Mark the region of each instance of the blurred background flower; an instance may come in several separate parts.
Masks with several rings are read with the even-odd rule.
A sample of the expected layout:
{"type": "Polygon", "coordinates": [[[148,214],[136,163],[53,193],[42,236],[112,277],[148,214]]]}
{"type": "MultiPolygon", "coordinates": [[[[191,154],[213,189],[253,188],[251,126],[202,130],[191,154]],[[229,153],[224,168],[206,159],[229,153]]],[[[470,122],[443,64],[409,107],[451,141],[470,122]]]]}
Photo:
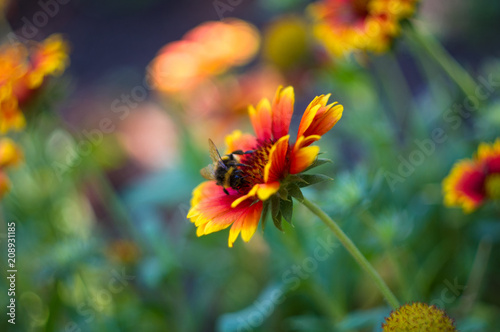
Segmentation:
{"type": "Polygon", "coordinates": [[[449,175],[443,182],[444,201],[447,206],[461,206],[465,212],[471,212],[483,204],[488,200],[498,200],[500,192],[500,138],[493,143],[481,143],[478,148],[477,154],[473,160],[464,160],[460,161],[454,165],[449,175]]]}
{"type": "Polygon", "coordinates": [[[394,37],[400,33],[400,21],[412,16],[418,1],[416,0],[325,0],[311,5],[310,11],[315,21],[314,33],[332,55],[337,57],[346,56],[355,51],[366,51],[376,53],[382,53],[388,50],[394,37]]]}

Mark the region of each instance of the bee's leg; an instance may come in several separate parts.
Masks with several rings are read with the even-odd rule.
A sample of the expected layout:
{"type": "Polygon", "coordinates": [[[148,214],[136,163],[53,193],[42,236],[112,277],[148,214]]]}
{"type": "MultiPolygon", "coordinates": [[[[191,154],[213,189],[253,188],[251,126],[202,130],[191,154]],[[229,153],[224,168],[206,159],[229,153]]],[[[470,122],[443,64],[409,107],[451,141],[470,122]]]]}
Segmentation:
{"type": "Polygon", "coordinates": [[[238,164],[235,164],[235,166],[249,167],[249,165],[240,163],[236,163],[238,164]]]}
{"type": "Polygon", "coordinates": [[[229,195],[229,193],[226,188],[223,188],[223,192],[224,191],[226,195],[229,195]]]}

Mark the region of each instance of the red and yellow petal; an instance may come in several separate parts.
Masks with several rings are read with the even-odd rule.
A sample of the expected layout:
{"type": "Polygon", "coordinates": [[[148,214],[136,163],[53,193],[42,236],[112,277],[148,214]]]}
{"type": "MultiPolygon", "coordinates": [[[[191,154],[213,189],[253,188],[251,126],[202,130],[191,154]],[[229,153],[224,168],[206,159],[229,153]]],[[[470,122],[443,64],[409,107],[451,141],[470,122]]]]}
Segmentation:
{"type": "Polygon", "coordinates": [[[252,105],[249,108],[249,114],[252,125],[256,134],[257,138],[263,141],[267,141],[272,139],[272,114],[271,105],[268,99],[264,98],[259,103],[255,109],[252,105]]]}
{"type": "Polygon", "coordinates": [[[290,174],[297,174],[302,172],[308,167],[312,164],[317,157],[320,149],[318,146],[309,146],[313,141],[319,140],[320,136],[313,135],[308,137],[301,136],[297,141],[294,146],[290,158],[290,174]]]}
{"type": "Polygon", "coordinates": [[[246,242],[248,242],[256,231],[260,218],[262,211],[263,206],[262,202],[259,201],[255,203],[244,207],[242,212],[240,216],[231,228],[228,240],[228,246],[233,248],[233,244],[240,233],[241,232],[242,239],[246,242]]]}
{"type": "Polygon", "coordinates": [[[500,137],[495,142],[490,144],[486,143],[481,143],[478,148],[475,160],[484,165],[486,171],[490,174],[495,174],[500,173],[500,137]]]}
{"type": "Polygon", "coordinates": [[[303,115],[300,125],[297,137],[304,136],[318,135],[321,136],[333,128],[333,126],[341,119],[343,112],[343,106],[336,103],[338,102],[327,105],[326,104],[330,95],[316,97],[310,104],[303,115]]]}
{"type": "Polygon", "coordinates": [[[484,201],[486,197],[485,185],[485,175],[482,166],[470,160],[464,160],[456,163],[449,175],[444,179],[443,184],[444,202],[446,206],[461,206],[465,212],[471,212],[481,205],[484,201]]]}
{"type": "Polygon", "coordinates": [[[238,150],[246,151],[253,150],[257,144],[257,140],[253,135],[249,134],[244,134],[238,130],[234,130],[231,134],[226,136],[225,140],[227,148],[226,153],[228,154],[238,150]]]}
{"type": "Polygon", "coordinates": [[[277,91],[272,105],[272,128],[273,138],[277,140],[284,136],[288,134],[290,122],[293,114],[294,100],[294,92],[293,87],[290,86],[283,89],[280,85],[277,91]]]}
{"type": "Polygon", "coordinates": [[[240,230],[245,241],[248,241],[254,233],[259,221],[262,208],[262,203],[251,200],[245,200],[235,208],[231,206],[233,201],[243,196],[231,188],[228,189],[230,194],[226,195],[214,181],[208,181],[199,185],[193,192],[193,197],[191,201],[191,208],[187,216],[197,227],[197,236],[206,235],[226,228],[232,225],[234,229],[231,234],[237,233],[234,237],[230,237],[229,245],[230,247],[240,232],[240,230]]]}
{"type": "Polygon", "coordinates": [[[277,181],[275,182],[268,183],[262,184],[255,184],[250,191],[246,194],[234,200],[230,206],[234,208],[244,201],[251,199],[250,201],[255,201],[256,196],[260,201],[264,201],[268,199],[279,190],[281,184],[277,181]]]}
{"type": "Polygon", "coordinates": [[[288,174],[285,174],[288,165],[287,158],[288,151],[289,147],[289,134],[280,138],[271,148],[268,161],[264,168],[264,182],[267,183],[278,181],[285,177],[288,174]]]}

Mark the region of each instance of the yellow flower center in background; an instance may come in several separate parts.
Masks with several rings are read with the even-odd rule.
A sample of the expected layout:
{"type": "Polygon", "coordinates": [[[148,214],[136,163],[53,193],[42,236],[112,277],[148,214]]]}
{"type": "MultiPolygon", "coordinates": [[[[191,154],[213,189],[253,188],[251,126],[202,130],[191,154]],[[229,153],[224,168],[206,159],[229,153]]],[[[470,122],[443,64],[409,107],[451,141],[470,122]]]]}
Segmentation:
{"type": "Polygon", "coordinates": [[[500,174],[496,174],[488,176],[485,182],[486,192],[488,196],[492,199],[500,199],[500,174]]]}
{"type": "Polygon", "coordinates": [[[382,326],[384,332],[392,331],[403,332],[418,332],[422,331],[435,332],[451,332],[456,331],[453,320],[447,316],[445,312],[434,305],[430,306],[428,304],[415,302],[415,303],[405,305],[392,312],[390,316],[385,321],[382,326]]]}

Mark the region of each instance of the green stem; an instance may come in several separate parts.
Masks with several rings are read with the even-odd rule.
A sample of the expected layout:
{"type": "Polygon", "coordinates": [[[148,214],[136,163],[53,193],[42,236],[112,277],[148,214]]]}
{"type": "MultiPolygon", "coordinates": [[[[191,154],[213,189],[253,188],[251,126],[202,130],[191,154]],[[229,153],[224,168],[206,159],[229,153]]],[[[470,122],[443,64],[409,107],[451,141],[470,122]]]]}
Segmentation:
{"type": "Polygon", "coordinates": [[[409,24],[408,26],[407,33],[416,44],[422,47],[443,69],[454,82],[459,86],[466,96],[474,96],[476,84],[473,78],[469,74],[447,51],[431,34],[416,24],[409,24]]]}
{"type": "Polygon", "coordinates": [[[332,231],[347,250],[353,257],[360,266],[369,276],[374,282],[384,296],[388,303],[395,309],[396,309],[400,306],[398,301],[394,295],[380,276],[352,241],[331,218],[314,203],[304,198],[302,204],[323,221],[332,231]]]}

